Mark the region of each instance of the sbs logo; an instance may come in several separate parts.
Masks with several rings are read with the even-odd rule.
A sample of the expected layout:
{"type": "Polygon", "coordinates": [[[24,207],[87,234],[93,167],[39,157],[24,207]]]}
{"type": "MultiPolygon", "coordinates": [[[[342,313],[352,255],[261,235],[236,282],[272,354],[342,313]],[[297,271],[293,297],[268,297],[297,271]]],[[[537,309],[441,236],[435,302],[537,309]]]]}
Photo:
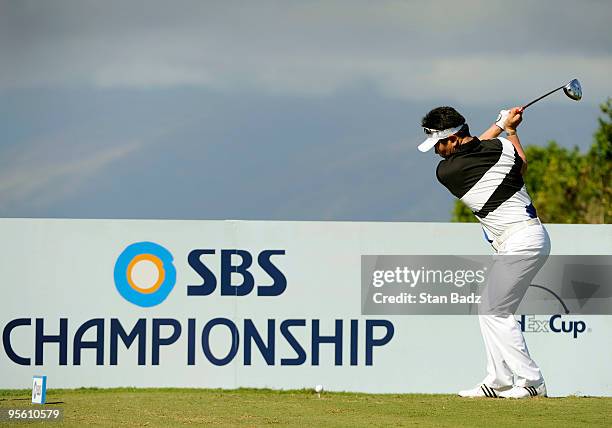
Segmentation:
{"type": "Polygon", "coordinates": [[[173,264],[172,254],[165,248],[158,244],[151,242],[139,242],[130,245],[120,254],[115,264],[114,273],[114,282],[118,291],[127,301],[142,307],[151,307],[162,303],[172,290],[176,282],[176,270],[173,264]]]}

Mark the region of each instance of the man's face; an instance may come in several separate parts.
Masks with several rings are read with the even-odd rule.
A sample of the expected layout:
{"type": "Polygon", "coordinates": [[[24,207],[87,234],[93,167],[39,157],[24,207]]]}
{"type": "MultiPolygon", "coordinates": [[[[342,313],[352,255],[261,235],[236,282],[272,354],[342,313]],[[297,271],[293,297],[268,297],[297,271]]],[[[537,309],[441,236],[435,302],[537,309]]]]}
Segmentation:
{"type": "Polygon", "coordinates": [[[456,151],[455,150],[457,143],[457,139],[454,135],[450,137],[439,141],[434,145],[435,153],[439,155],[444,158],[450,157],[449,156],[456,151]]]}

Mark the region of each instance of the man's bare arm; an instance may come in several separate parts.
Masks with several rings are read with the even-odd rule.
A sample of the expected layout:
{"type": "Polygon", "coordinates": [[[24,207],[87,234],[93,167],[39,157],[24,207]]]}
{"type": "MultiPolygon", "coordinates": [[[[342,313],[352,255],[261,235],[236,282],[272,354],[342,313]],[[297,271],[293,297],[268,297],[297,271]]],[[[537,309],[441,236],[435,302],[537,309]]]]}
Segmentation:
{"type": "Polygon", "coordinates": [[[508,133],[507,138],[513,145],[517,151],[519,157],[523,160],[523,164],[521,168],[521,174],[524,175],[527,169],[527,161],[526,156],[520,142],[520,141],[515,129],[514,133],[508,133]]]}
{"type": "Polygon", "coordinates": [[[522,112],[521,108],[517,107],[512,109],[511,109],[510,113],[506,122],[506,126],[507,138],[513,145],[517,152],[519,156],[523,161],[523,165],[521,169],[521,175],[525,173],[527,169],[527,159],[516,130],[518,126],[522,121],[522,112]]]}
{"type": "Polygon", "coordinates": [[[483,133],[478,137],[481,140],[485,140],[497,138],[501,133],[503,129],[499,128],[496,124],[493,124],[483,133]]]}

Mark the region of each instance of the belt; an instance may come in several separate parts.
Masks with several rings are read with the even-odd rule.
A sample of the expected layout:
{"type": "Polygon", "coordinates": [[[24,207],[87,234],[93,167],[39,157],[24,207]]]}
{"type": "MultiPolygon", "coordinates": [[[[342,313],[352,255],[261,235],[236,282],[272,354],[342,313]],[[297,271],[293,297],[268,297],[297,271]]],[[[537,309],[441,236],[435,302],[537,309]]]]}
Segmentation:
{"type": "Polygon", "coordinates": [[[503,232],[499,237],[495,238],[491,244],[497,252],[501,246],[510,236],[527,227],[533,225],[541,225],[541,221],[537,218],[533,218],[533,219],[522,221],[506,228],[503,232]]]}

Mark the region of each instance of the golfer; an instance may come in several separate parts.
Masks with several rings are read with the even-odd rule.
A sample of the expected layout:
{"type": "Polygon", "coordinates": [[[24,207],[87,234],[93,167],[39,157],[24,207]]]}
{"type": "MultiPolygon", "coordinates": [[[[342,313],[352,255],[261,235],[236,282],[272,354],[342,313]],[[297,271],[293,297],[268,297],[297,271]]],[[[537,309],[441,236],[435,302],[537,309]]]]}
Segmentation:
{"type": "Polygon", "coordinates": [[[527,161],[516,130],[522,119],[522,109],[501,110],[497,121],[478,138],[471,135],[464,117],[452,107],[438,107],[426,114],[421,123],[428,138],[417,148],[423,152],[433,149],[443,158],[436,170],[437,179],[454,195],[470,208],[482,226],[485,238],[496,252],[479,312],[479,321],[487,356],[487,374],[483,381],[474,388],[458,392],[461,397],[520,398],[546,396],[546,389],[541,371],[530,355],[520,328],[514,314],[533,278],[544,262],[550,251],[549,237],[537,216],[536,210],[524,185],[523,176],[527,167],[527,161]],[[502,131],[506,131],[506,138],[499,137],[502,131]]]}

